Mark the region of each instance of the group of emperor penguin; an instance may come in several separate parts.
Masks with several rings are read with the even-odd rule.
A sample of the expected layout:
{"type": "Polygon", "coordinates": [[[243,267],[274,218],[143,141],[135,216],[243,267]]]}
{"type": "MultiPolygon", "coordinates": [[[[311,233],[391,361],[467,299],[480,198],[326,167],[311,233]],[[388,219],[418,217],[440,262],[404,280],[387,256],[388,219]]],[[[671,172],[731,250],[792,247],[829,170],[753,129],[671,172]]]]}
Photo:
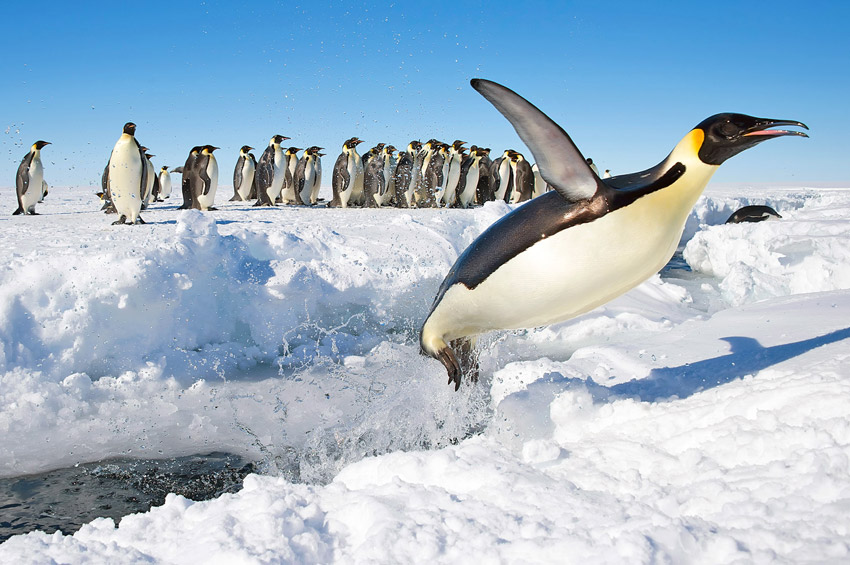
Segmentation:
{"type": "Polygon", "coordinates": [[[519,152],[511,149],[505,150],[499,158],[491,160],[490,149],[473,145],[467,149],[464,141],[455,140],[451,145],[432,138],[423,144],[415,139],[396,155],[394,146],[380,143],[360,156],[356,148],[362,141],[356,136],[343,142],[342,151],[334,165],[332,181],[333,197],[328,207],[372,207],[393,206],[401,208],[451,207],[466,208],[495,200],[516,203],[525,202],[551,189],[533,165],[519,152]]]}

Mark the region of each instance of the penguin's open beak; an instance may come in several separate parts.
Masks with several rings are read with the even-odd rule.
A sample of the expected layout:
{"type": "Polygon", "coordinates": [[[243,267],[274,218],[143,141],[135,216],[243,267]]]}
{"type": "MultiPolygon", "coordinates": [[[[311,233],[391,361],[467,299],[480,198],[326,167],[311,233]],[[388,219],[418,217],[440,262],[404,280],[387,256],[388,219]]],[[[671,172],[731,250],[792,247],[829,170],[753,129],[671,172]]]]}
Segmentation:
{"type": "Polygon", "coordinates": [[[759,136],[778,137],[792,135],[792,136],[809,137],[806,133],[794,130],[774,129],[768,129],[779,126],[789,126],[800,127],[809,130],[808,126],[801,122],[788,120],[779,120],[767,119],[760,122],[748,131],[742,134],[745,136],[759,136]]]}

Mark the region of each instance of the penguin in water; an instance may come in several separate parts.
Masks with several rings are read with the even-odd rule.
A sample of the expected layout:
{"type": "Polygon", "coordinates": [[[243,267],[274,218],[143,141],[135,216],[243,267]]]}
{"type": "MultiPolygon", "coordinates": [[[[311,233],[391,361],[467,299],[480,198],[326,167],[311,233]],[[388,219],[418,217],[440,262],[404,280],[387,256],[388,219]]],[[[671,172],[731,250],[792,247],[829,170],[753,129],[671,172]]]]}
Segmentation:
{"type": "Polygon", "coordinates": [[[304,154],[298,162],[294,174],[293,181],[295,200],[297,204],[304,205],[311,202],[311,195],[313,191],[316,180],[316,163],[319,158],[318,155],[322,148],[317,146],[311,146],[305,150],[304,154]]]}
{"type": "Polygon", "coordinates": [[[233,182],[234,194],[230,201],[248,201],[255,181],[256,163],[253,156],[250,151],[254,148],[244,144],[240,149],[240,154],[234,169],[233,182]]]}
{"type": "Polygon", "coordinates": [[[532,198],[534,191],[534,175],[531,166],[521,153],[514,151],[511,155],[511,171],[514,181],[514,187],[510,201],[513,204],[524,202],[532,198]]]}
{"type": "Polygon", "coordinates": [[[778,219],[783,218],[777,211],[770,207],[765,205],[749,205],[739,209],[730,216],[725,223],[760,222],[765,220],[778,219]]]}
{"type": "Polygon", "coordinates": [[[196,173],[195,168],[196,162],[203,147],[201,146],[194,146],[191,150],[181,170],[182,178],[181,185],[183,201],[179,209],[184,209],[197,208],[194,198],[194,192],[193,185],[196,181],[196,173]]]}
{"type": "Polygon", "coordinates": [[[284,153],[284,181],[280,195],[276,202],[301,205],[303,204],[298,195],[294,185],[294,178],[299,159],[296,153],[303,149],[295,147],[290,147],[284,153]]]}
{"type": "Polygon", "coordinates": [[[637,173],[615,176],[603,182],[590,168],[568,135],[555,122],[518,94],[494,82],[474,78],[471,84],[509,120],[534,156],[544,179],[555,189],[510,212],[485,231],[460,256],[441,285],[420,333],[421,351],[441,361],[457,390],[463,372],[452,345],[461,353],[470,351],[473,337],[493,330],[542,326],[576,317],[630,290],[660,270],[672,256],[680,240],[687,217],[714,172],[727,159],[765,140],[786,136],[808,137],[802,132],[770,128],[781,125],[807,128],[802,122],[759,118],[729,112],[708,117],[691,130],[658,165],[637,173]],[[516,293],[516,288],[536,287],[533,293],[516,293]]]}
{"type": "Polygon", "coordinates": [[[254,206],[274,206],[283,186],[285,171],[284,155],[280,143],[291,138],[280,135],[274,135],[258,161],[255,174],[257,193],[258,198],[254,206]]]}
{"type": "Polygon", "coordinates": [[[213,152],[220,148],[210,145],[204,145],[195,163],[195,181],[192,186],[193,188],[193,203],[195,208],[204,211],[212,211],[217,210],[213,206],[217,189],[219,171],[216,159],[213,152]]]}
{"type": "Polygon", "coordinates": [[[159,201],[162,202],[170,197],[172,190],[172,183],[169,171],[168,170],[168,166],[162,166],[159,173],[159,182],[160,186],[159,201]]]}
{"type": "Polygon", "coordinates": [[[140,214],[143,199],[147,184],[148,169],[147,160],[141,147],[135,136],[136,124],[129,122],[124,125],[122,134],[113,149],[107,168],[107,189],[119,218],[112,225],[145,223],[140,214]]]}
{"type": "Polygon", "coordinates": [[[35,206],[43,196],[43,165],[41,159],[41,149],[51,143],[40,140],[32,144],[30,150],[23,158],[17,170],[16,179],[16,193],[18,206],[13,215],[25,214],[36,215],[35,206]]]}
{"type": "Polygon", "coordinates": [[[419,171],[413,167],[417,153],[421,150],[422,144],[417,140],[413,140],[408,145],[406,151],[400,153],[393,175],[393,181],[396,191],[396,206],[402,208],[414,207],[414,192],[418,175],[413,175],[419,171]]]}
{"type": "Polygon", "coordinates": [[[343,143],[342,152],[336,160],[333,171],[332,184],[333,196],[327,207],[340,207],[345,208],[349,206],[356,187],[359,182],[361,194],[363,182],[363,167],[361,158],[355,147],[363,141],[354,136],[343,143]]]}

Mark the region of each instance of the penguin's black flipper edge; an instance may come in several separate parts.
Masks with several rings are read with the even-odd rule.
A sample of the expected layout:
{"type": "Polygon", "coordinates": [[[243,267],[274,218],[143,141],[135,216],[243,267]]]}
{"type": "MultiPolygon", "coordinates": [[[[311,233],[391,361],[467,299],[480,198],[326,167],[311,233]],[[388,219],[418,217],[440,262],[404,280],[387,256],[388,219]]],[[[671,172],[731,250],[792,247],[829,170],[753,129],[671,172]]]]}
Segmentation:
{"type": "Polygon", "coordinates": [[[471,85],[502,113],[514,127],[519,136],[532,152],[542,177],[567,201],[574,202],[590,198],[596,193],[599,181],[567,133],[557,124],[535,106],[513,91],[497,83],[483,79],[471,79],[471,85]]]}

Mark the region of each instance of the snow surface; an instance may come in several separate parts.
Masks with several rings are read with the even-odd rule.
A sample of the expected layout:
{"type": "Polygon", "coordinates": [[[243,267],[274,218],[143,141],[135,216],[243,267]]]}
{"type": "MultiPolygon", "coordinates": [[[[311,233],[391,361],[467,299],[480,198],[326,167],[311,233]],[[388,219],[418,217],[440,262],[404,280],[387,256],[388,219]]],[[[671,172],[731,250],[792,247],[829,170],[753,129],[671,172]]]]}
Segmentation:
{"type": "Polygon", "coordinates": [[[229,450],[264,462],[264,474],[246,477],[242,491],[200,503],[170,494],[164,505],[120,520],[97,519],[72,536],[37,532],[13,537],[0,546],[0,563],[86,562],[161,563],[407,563],[436,562],[621,563],[848,562],[850,553],[850,189],[711,188],[698,203],[685,230],[682,255],[693,270],[668,269],[625,296],[576,320],[544,328],[487,335],[482,341],[482,381],[454,393],[439,362],[420,355],[416,336],[439,284],[459,252],[510,207],[496,202],[475,210],[397,210],[259,209],[226,201],[217,212],[177,211],[174,200],[142,213],[148,226],[110,226],[90,188],[54,188],[35,217],[0,217],[0,476],[9,477],[118,456],[163,457],[229,450]],[[726,226],[721,223],[740,205],[765,203],[779,210],[783,220],[726,226]]]}

